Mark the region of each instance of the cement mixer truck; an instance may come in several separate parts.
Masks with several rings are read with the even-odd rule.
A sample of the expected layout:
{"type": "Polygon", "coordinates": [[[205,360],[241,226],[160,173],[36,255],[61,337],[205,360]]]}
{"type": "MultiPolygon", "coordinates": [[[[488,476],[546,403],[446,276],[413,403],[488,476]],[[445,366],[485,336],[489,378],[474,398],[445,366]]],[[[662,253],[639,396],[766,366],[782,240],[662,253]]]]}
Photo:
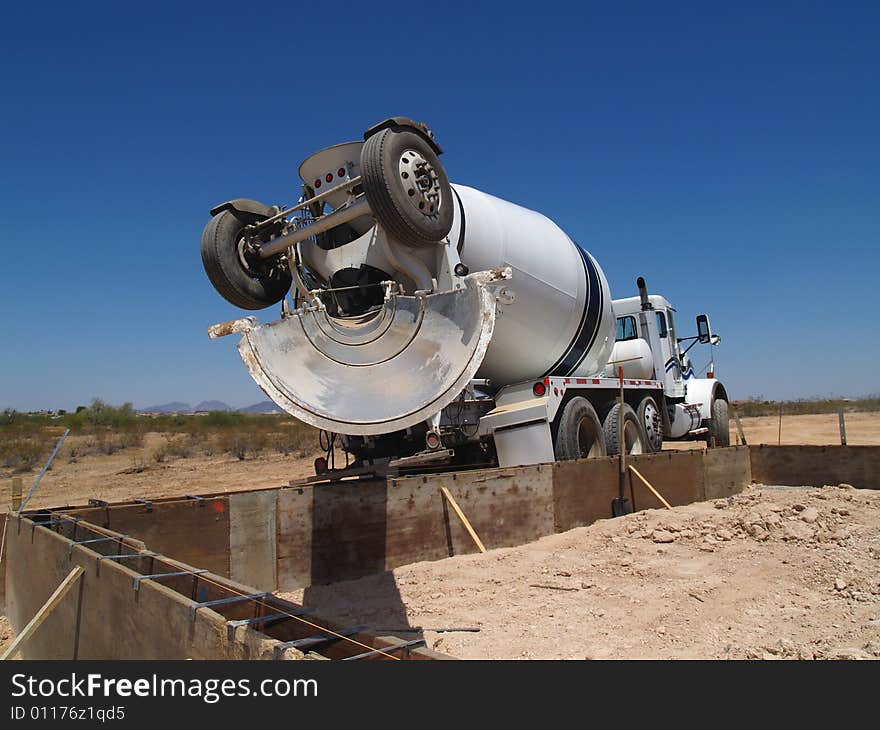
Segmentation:
{"type": "Polygon", "coordinates": [[[321,430],[327,456],[316,460],[317,473],[336,472],[335,449],[341,447],[348,469],[390,465],[396,468],[506,466],[660,450],[665,440],[703,439],[710,445],[729,445],[728,394],[714,375],[714,356],[705,377],[697,377],[687,353],[697,343],[713,347],[720,342],[706,315],[697,316],[697,335],[679,338],[672,304],[637,279],[637,296],[612,300],[605,275],[594,257],[545,216],[464,185],[451,184],[439,159],[442,151],[428,125],[394,116],[366,130],[362,140],[330,146],[307,157],[298,168],[303,191],[295,205],[272,206],[248,199],[233,199],[215,207],[201,239],[201,256],[207,276],[219,294],[235,306],[253,311],[280,304],[280,319],[261,324],[252,315],[209,327],[210,337],[240,334],[238,350],[252,378],[283,410],[321,430]]]}

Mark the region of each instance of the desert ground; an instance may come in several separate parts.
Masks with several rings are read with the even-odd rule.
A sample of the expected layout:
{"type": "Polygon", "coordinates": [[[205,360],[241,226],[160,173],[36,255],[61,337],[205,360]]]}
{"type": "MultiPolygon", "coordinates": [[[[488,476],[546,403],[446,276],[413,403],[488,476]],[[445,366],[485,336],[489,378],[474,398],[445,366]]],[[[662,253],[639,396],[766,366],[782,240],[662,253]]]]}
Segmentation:
{"type": "MultiPolygon", "coordinates": [[[[681,658],[872,657],[880,652],[880,493],[833,488],[822,490],[752,490],[724,504],[697,504],[667,512],[642,513],[555,535],[526,546],[404,567],[391,573],[346,584],[309,589],[309,602],[328,616],[394,626],[480,626],[480,633],[424,634],[434,648],[460,657],[681,658]]],[[[269,453],[240,460],[228,454],[154,460],[153,455],[167,437],[148,432],[142,447],[125,449],[114,454],[69,457],[79,437],[72,434],[29,504],[29,508],[81,504],[92,498],[115,501],[273,487],[312,473],[313,455],[291,456],[269,453]]],[[[839,444],[837,414],[783,417],[782,444],[839,444]]],[[[847,443],[880,445],[880,413],[847,413],[847,443]]],[[[778,443],[778,417],[742,418],[748,443],[778,443]]],[[[10,505],[12,471],[0,472],[0,501],[10,505]]],[[[7,621],[0,615],[0,648],[13,637],[7,621]]],[[[40,468],[20,474],[25,495],[40,468]]]]}
{"type": "MultiPolygon", "coordinates": [[[[290,480],[313,474],[313,458],[318,455],[317,443],[314,454],[303,456],[283,456],[275,452],[240,460],[228,454],[168,459],[159,464],[152,456],[165,440],[164,434],[147,433],[143,447],[125,449],[109,456],[92,454],[71,460],[70,451],[82,436],[70,436],[28,506],[37,508],[85,503],[90,498],[117,501],[135,498],[153,498],[272,487],[287,484],[290,480]]],[[[783,416],[782,444],[839,444],[838,418],[836,414],[783,416]]],[[[849,445],[880,445],[880,413],[850,413],[846,415],[847,436],[849,445]]],[[[778,416],[741,419],[745,435],[749,444],[777,444],[778,416]]],[[[0,504],[9,504],[12,471],[0,471],[0,504]]],[[[40,467],[35,467],[32,471],[21,474],[25,495],[40,467]]],[[[668,448],[704,448],[703,442],[670,443],[668,448]]],[[[736,442],[736,427],[731,423],[731,442],[736,442]]]]}

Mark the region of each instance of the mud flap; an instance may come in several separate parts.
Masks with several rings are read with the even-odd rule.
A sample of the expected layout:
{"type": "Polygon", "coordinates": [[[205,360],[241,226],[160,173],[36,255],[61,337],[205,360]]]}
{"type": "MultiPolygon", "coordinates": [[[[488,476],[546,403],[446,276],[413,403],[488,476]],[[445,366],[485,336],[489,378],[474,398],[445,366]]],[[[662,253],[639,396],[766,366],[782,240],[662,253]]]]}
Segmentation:
{"type": "Polygon", "coordinates": [[[350,435],[376,435],[404,429],[424,421],[454,400],[474,376],[484,358],[494,330],[496,301],[492,283],[509,277],[509,270],[496,270],[468,275],[462,289],[421,296],[392,295],[373,318],[348,320],[330,318],[325,311],[297,311],[279,321],[259,325],[250,317],[210,328],[211,337],[240,331],[239,352],[252,377],[272,400],[291,415],[318,428],[350,435]]]}

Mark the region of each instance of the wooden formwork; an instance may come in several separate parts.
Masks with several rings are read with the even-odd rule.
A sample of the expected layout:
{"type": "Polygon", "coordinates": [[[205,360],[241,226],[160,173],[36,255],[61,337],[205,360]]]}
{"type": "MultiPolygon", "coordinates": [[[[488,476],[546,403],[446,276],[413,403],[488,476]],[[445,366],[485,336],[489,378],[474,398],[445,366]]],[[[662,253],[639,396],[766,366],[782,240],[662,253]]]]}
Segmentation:
{"type": "MultiPolygon", "coordinates": [[[[488,549],[522,544],[546,535],[612,516],[612,501],[618,494],[616,459],[601,458],[573,462],[316,485],[58,509],[30,515],[36,522],[59,517],[78,520],[45,527],[17,519],[7,539],[7,613],[16,630],[26,623],[75,563],[86,571],[78,656],[93,658],[272,658],[280,644],[302,638],[309,626],[290,620],[260,632],[247,626],[229,634],[229,623],[251,616],[261,601],[279,605],[276,598],[260,598],[254,605],[238,602],[190,615],[192,605],[224,596],[289,590],[382,572],[412,562],[438,559],[477,550],[471,535],[449,508],[441,490],[446,489],[488,549]],[[102,559],[111,543],[69,546],[81,538],[74,531],[91,530],[129,536],[130,543],[157,556],[131,559],[102,559]],[[137,575],[183,571],[183,575],[140,581],[136,592],[137,575]]],[[[749,447],[733,447],[724,449],[659,453],[629,459],[672,505],[733,495],[751,483],[749,447]]],[[[29,657],[70,656],[71,646],[46,639],[30,643],[29,657]]],[[[660,501],[636,480],[627,496],[640,509],[660,507],[660,501]]],[[[407,642],[358,630],[362,643],[378,647],[407,642]]],[[[69,610],[59,610],[52,621],[57,636],[73,618],[69,610]]],[[[356,650],[339,640],[326,653],[339,655],[356,650]]],[[[422,648],[402,652],[417,659],[441,656],[422,648]]],[[[288,604],[284,611],[301,609],[288,604]]]]}

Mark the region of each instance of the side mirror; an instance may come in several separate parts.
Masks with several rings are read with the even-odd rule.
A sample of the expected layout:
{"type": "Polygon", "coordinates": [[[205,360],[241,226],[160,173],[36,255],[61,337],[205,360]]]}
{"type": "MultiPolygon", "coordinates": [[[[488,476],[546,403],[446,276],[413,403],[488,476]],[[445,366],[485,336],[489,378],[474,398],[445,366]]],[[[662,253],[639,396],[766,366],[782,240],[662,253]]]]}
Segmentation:
{"type": "Polygon", "coordinates": [[[711,343],[713,338],[710,324],[708,316],[704,314],[701,314],[696,317],[696,322],[698,334],[698,339],[701,344],[707,344],[711,343]]]}

